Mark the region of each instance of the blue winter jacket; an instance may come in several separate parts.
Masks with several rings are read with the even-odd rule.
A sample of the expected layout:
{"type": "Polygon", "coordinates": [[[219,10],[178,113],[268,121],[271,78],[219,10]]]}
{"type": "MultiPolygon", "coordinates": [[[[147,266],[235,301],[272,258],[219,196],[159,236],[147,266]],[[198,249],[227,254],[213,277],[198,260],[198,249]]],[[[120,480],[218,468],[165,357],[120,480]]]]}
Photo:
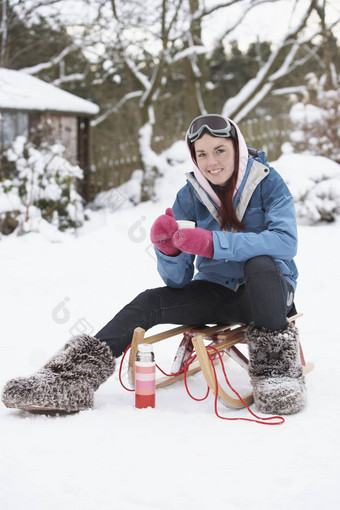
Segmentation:
{"type": "Polygon", "coordinates": [[[165,255],[156,249],[159,273],[166,285],[170,287],[181,288],[193,279],[205,280],[218,283],[236,291],[244,281],[244,264],[250,258],[261,255],[268,255],[273,257],[287,280],[295,290],[298,273],[293,259],[297,250],[297,230],[294,204],[292,196],[283,180],[276,170],[268,165],[264,153],[260,152],[256,158],[249,157],[244,177],[234,200],[234,205],[237,217],[245,223],[245,230],[236,232],[222,230],[220,226],[218,208],[198,182],[193,173],[187,174],[187,183],[178,193],[172,209],[176,218],[194,221],[196,226],[213,232],[214,255],[212,259],[198,256],[196,262],[197,271],[195,275],[194,260],[196,256],[183,252],[174,257],[165,255]]]}

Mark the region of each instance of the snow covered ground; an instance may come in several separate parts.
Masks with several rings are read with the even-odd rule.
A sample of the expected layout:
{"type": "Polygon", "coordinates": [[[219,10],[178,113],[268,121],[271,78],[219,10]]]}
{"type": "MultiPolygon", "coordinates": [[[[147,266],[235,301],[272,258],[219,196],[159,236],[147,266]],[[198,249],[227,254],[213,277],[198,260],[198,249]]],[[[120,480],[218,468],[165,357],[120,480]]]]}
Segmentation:
{"type": "MultiPolygon", "coordinates": [[[[298,322],[306,359],[315,363],[315,369],[307,377],[309,406],[300,414],[286,418],[285,425],[270,427],[248,422],[219,420],[214,413],[212,396],[200,403],[189,399],[182,382],[156,392],[156,409],[134,410],[134,395],[121,388],[116,374],[96,392],[95,409],[68,416],[46,416],[0,407],[0,506],[2,510],[61,510],[93,510],[186,509],[313,510],[338,508],[339,448],[339,375],[338,362],[340,351],[336,318],[339,311],[339,222],[327,225],[299,227],[300,244],[297,262],[301,273],[295,302],[304,315],[298,322]]],[[[1,262],[0,387],[10,378],[32,373],[51,357],[72,334],[82,330],[94,334],[127,302],[143,289],[161,285],[149,239],[149,229],[154,220],[174,199],[175,190],[185,181],[181,166],[168,173],[159,186],[159,201],[130,208],[124,205],[116,212],[102,211],[92,212],[90,221],[75,236],[55,233],[48,230],[19,237],[2,238],[0,242],[1,262]]],[[[177,338],[155,346],[156,361],[167,370],[177,345],[177,338]]],[[[190,386],[195,396],[206,393],[202,377],[199,373],[190,380],[190,386]]],[[[249,417],[247,410],[236,411],[220,408],[221,415],[233,417],[249,417]]],[[[234,373],[236,384],[247,385],[246,374],[234,373]]]]}

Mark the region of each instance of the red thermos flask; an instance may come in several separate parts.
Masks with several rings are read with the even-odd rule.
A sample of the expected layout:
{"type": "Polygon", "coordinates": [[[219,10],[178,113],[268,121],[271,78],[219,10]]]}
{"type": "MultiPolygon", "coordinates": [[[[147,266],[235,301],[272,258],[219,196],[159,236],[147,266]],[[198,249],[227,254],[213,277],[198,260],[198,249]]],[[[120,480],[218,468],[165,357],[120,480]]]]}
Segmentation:
{"type": "Polygon", "coordinates": [[[155,408],[155,358],[151,344],[142,343],[144,344],[139,344],[135,364],[135,407],[139,409],[149,407],[155,408]]]}

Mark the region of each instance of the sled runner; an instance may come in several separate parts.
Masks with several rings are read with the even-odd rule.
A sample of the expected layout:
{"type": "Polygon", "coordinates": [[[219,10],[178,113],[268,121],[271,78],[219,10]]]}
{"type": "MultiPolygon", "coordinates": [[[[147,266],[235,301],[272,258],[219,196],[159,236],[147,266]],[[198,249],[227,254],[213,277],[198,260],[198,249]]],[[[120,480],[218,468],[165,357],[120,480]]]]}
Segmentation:
{"type": "MultiPolygon", "coordinates": [[[[198,360],[189,365],[186,371],[186,377],[194,374],[201,370],[210,389],[214,392],[218,391],[218,399],[227,406],[236,409],[243,408],[245,403],[248,407],[253,401],[252,393],[242,397],[243,403],[240,399],[232,397],[217,383],[217,391],[214,372],[212,365],[220,361],[217,351],[226,359],[231,359],[247,371],[248,367],[248,359],[236,345],[245,343],[245,333],[248,327],[244,325],[235,324],[231,325],[222,325],[196,328],[192,326],[180,326],[145,338],[145,331],[141,328],[135,329],[131,345],[128,370],[130,382],[134,386],[134,365],[139,343],[153,344],[177,335],[184,334],[178,348],[173,363],[170,376],[161,377],[156,380],[156,388],[162,388],[185,378],[184,370],[185,364],[192,354],[196,354],[198,360]],[[205,341],[211,342],[206,346],[205,341]]],[[[313,369],[313,363],[306,363],[300,343],[300,355],[305,374],[313,369]]],[[[303,314],[297,314],[287,319],[289,322],[293,322],[303,314]]]]}

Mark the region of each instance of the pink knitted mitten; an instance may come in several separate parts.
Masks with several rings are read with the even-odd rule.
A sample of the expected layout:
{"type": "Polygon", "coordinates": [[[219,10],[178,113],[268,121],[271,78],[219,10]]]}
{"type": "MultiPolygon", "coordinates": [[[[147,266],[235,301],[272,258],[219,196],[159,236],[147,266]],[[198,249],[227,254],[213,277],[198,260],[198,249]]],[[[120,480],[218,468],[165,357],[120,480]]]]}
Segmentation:
{"type": "Polygon", "coordinates": [[[166,255],[174,256],[180,254],[180,249],[175,247],[172,241],[172,237],[174,233],[178,230],[178,228],[173,212],[171,208],[167,208],[165,214],[164,214],[157,218],[151,228],[150,237],[152,242],[160,251],[166,255]]]}
{"type": "Polygon", "coordinates": [[[213,235],[211,231],[205,230],[197,227],[193,229],[185,229],[179,230],[175,232],[172,239],[174,246],[183,251],[188,253],[197,255],[209,258],[212,258],[214,253],[213,246],[213,235]]]}

